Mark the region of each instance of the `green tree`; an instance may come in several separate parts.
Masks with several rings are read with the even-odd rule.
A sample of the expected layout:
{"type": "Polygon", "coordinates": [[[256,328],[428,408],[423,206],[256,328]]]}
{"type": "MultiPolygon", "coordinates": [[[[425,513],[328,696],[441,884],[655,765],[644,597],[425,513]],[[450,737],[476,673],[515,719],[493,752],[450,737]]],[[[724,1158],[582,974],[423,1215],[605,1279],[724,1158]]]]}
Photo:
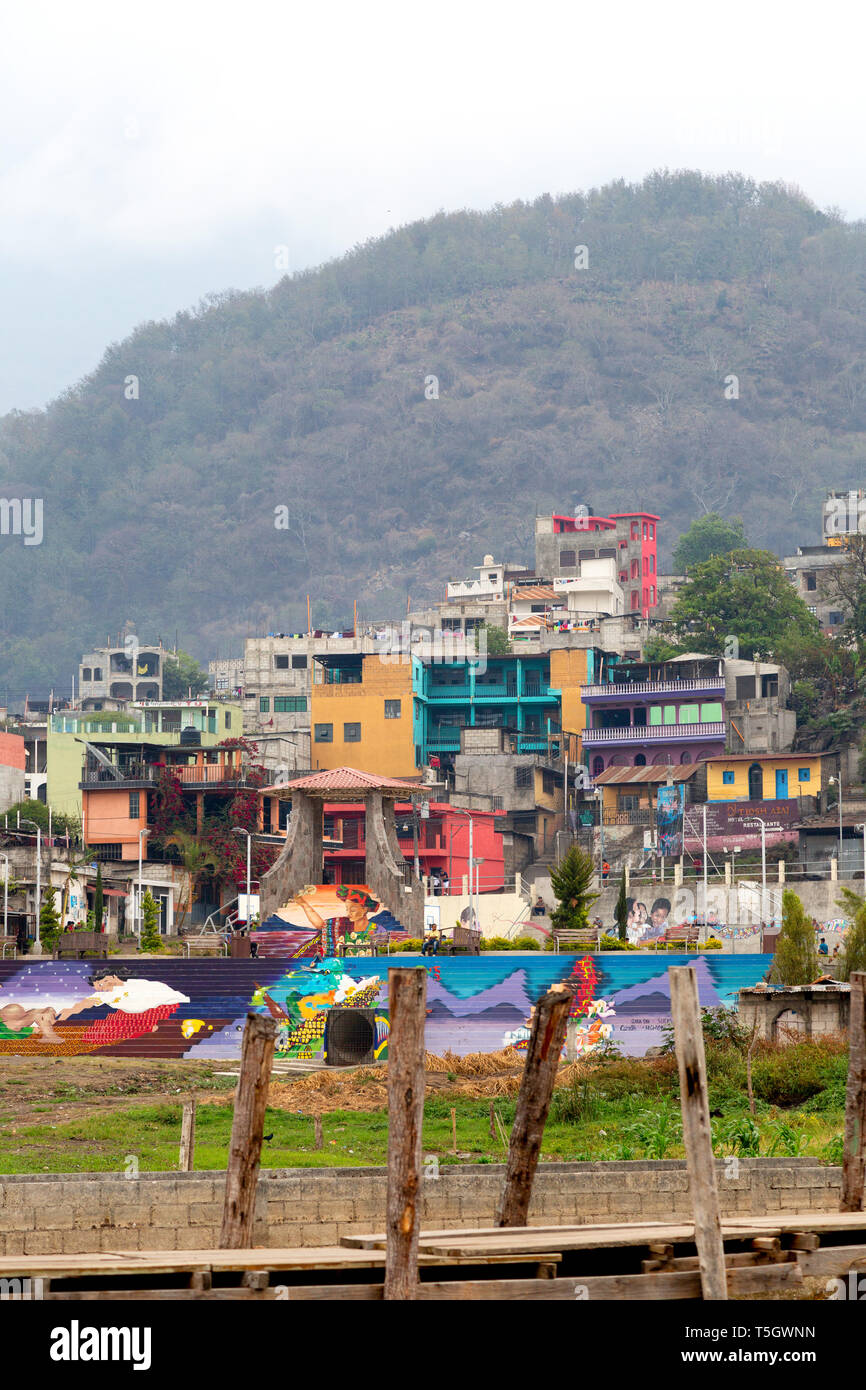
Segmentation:
{"type": "Polygon", "coordinates": [[[696,566],[716,557],[725,555],[733,551],[749,548],[741,518],[726,521],[718,512],[709,512],[693,521],[687,532],[681,535],[673,554],[673,570],[679,574],[689,573],[696,566]]]}
{"type": "Polygon", "coordinates": [[[770,983],[785,986],[799,986],[812,984],[820,972],[815,939],[815,932],[810,920],[806,917],[800,897],[791,890],[784,890],[782,902],[782,925],[770,974],[770,983]]]}
{"type": "Polygon", "coordinates": [[[595,865],[592,857],[575,844],[570,848],[557,866],[551,869],[550,875],[553,892],[557,900],[557,906],[550,914],[551,926],[563,930],[580,930],[589,927],[588,912],[591,903],[601,895],[590,888],[595,874],[595,865]]]}
{"type": "Polygon", "coordinates": [[[649,663],[661,663],[669,660],[678,654],[679,648],[668,641],[666,637],[658,633],[654,633],[647,640],[643,648],[643,661],[649,663]]]}
{"type": "Polygon", "coordinates": [[[57,910],[54,890],[49,887],[44,890],[39,912],[40,932],[40,939],[44,952],[53,952],[61,933],[61,924],[59,915],[57,910]]]}
{"type": "Polygon", "coordinates": [[[143,895],[141,903],[142,921],[141,935],[138,950],[143,953],[157,953],[163,950],[163,945],[159,932],[159,908],[149,889],[143,895]]]}
{"type": "Polygon", "coordinates": [[[680,643],[686,648],[716,654],[736,655],[744,659],[771,655],[782,641],[796,635],[808,638],[818,635],[818,623],[788,581],[777,557],[769,552],[756,550],[738,550],[705,562],[694,569],[690,583],[683,589],[671,613],[671,625],[680,643]]]}
{"type": "Polygon", "coordinates": [[[627,941],[627,932],[628,910],[624,873],[620,880],[619,892],[614,912],[614,917],[617,923],[619,939],[623,941],[627,941]]]}
{"type": "Polygon", "coordinates": [[[479,634],[479,643],[486,640],[486,653],[490,656],[511,655],[511,645],[506,631],[502,627],[486,622],[479,626],[477,630],[479,634]]]}
{"type": "Polygon", "coordinates": [[[167,700],[186,699],[190,693],[195,698],[208,690],[209,682],[207,673],[192,656],[181,650],[165,658],[163,670],[163,698],[167,700]]]}
{"type": "Polygon", "coordinates": [[[842,887],[840,904],[852,920],[845,938],[843,947],[838,959],[837,978],[843,981],[848,981],[852,972],[859,971],[866,971],[866,900],[850,889],[842,887]]]}
{"type": "MultiPolygon", "coordinates": [[[[15,827],[19,814],[22,821],[28,820],[36,824],[46,835],[49,828],[49,808],[42,801],[27,799],[13,805],[2,813],[3,822],[11,829],[15,827]]],[[[78,838],[80,831],[80,821],[78,816],[55,812],[51,816],[51,825],[53,834],[57,835],[69,832],[70,836],[78,838]]],[[[22,830],[32,833],[32,826],[23,826],[22,830]]]]}

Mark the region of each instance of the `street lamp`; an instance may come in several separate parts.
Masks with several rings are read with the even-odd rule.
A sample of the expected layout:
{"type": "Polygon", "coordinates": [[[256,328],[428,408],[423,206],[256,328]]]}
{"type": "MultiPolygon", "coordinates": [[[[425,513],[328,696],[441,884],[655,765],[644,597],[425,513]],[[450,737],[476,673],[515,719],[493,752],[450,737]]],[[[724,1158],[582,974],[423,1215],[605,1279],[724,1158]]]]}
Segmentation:
{"type": "Polygon", "coordinates": [[[143,838],[151,834],[150,828],[140,828],[138,839],[139,839],[138,862],[138,886],[136,919],[138,928],[138,936],[141,937],[142,915],[142,868],[143,846],[143,838]]]}
{"type": "Polygon", "coordinates": [[[9,858],[8,854],[3,854],[4,864],[4,937],[8,936],[8,896],[9,874],[9,858]]]}
{"type": "Polygon", "coordinates": [[[864,895],[866,895],[866,823],[858,823],[855,828],[863,833],[864,869],[864,895]]]}
{"type": "Polygon", "coordinates": [[[37,833],[37,874],[36,887],[35,940],[33,953],[35,957],[41,954],[40,919],[41,897],[41,827],[31,820],[27,819],[19,819],[19,825],[32,825],[37,833]]]}
{"type": "Polygon", "coordinates": [[[604,840],[603,817],[603,787],[597,786],[595,790],[598,801],[599,828],[600,832],[599,863],[599,885],[603,890],[604,880],[603,870],[604,858],[604,840]]]}
{"type": "Polygon", "coordinates": [[[748,825],[759,824],[761,828],[762,877],[761,913],[760,913],[762,922],[766,919],[766,895],[767,891],[766,874],[766,820],[754,815],[751,819],[743,824],[748,825]]]}
{"type": "Polygon", "coordinates": [[[235,826],[231,828],[233,833],[246,835],[247,840],[246,863],[247,914],[247,926],[249,927],[251,916],[251,833],[247,829],[235,826]]]}
{"type": "Polygon", "coordinates": [[[474,847],[473,836],[473,824],[472,812],[464,808],[460,808],[452,805],[450,809],[456,813],[466,815],[469,820],[469,890],[470,908],[473,930],[475,929],[476,915],[474,903],[473,886],[474,847]]]}
{"type": "Polygon", "coordinates": [[[841,878],[842,862],[843,832],[842,817],[842,785],[841,770],[838,777],[830,776],[828,780],[828,785],[837,786],[838,792],[837,796],[839,813],[839,852],[838,861],[839,875],[841,878]]]}

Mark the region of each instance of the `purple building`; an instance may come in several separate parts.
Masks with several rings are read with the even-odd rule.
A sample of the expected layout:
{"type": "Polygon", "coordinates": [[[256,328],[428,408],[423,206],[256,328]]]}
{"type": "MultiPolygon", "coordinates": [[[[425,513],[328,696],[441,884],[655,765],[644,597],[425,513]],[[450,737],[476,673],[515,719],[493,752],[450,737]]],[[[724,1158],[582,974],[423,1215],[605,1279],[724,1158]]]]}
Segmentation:
{"type": "Polygon", "coordinates": [[[607,667],[608,680],[581,687],[581,697],[588,715],[582,741],[586,764],[593,777],[611,767],[681,764],[692,764],[724,753],[726,737],[725,710],[725,679],[722,658],[683,657],[667,663],[621,663],[607,667]]]}

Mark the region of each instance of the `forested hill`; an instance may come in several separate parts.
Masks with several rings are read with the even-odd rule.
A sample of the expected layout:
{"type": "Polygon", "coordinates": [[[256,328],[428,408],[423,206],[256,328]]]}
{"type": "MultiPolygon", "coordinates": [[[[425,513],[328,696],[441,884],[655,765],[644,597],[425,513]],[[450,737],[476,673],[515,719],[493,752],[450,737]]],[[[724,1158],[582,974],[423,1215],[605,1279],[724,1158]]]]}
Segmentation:
{"type": "Polygon", "coordinates": [[[148,323],[108,350],[95,372],[42,412],[9,414],[0,424],[0,496],[44,498],[44,543],[26,548],[20,538],[0,537],[0,694],[67,682],[80,651],[133,619],[143,640],[175,635],[199,656],[242,651],[243,634],[299,626],[311,593],[316,626],[351,620],[353,599],[364,616],[398,615],[441,592],[445,578],[469,574],[484,552],[531,561],[534,514],[584,501],[599,509],[649,508],[664,517],[660,535],[666,556],[693,517],[709,509],[743,516],[750,542],[782,552],[816,536],[823,487],[859,484],[866,450],[866,232],[783,186],[681,173],[477,213],[440,214],[357,248],[343,259],[282,281],[271,292],[225,293],[170,322],[148,323]],[[425,397],[425,380],[438,377],[438,400],[425,397]],[[288,507],[288,530],[273,524],[279,506],[288,507]],[[738,377],[739,397],[725,398],[730,375],[738,377]],[[574,267],[577,246],[586,247],[586,267],[574,267]]]}

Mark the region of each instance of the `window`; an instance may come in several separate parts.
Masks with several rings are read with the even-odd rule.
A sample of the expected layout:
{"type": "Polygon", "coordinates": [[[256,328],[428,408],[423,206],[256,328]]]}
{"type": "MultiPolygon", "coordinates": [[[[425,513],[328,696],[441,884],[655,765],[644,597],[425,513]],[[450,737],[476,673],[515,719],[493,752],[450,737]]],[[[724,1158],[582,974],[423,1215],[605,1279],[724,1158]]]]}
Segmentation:
{"type": "Polygon", "coordinates": [[[798,781],[802,783],[809,782],[811,779],[811,772],[809,767],[800,767],[798,770],[798,781]]]}
{"type": "Polygon", "coordinates": [[[515,768],[514,777],[514,781],[515,789],[525,789],[532,786],[533,778],[533,768],[530,766],[519,766],[515,768]]]}
{"type": "Polygon", "coordinates": [[[662,721],[662,706],[651,706],[649,710],[649,722],[651,726],[657,725],[661,725],[662,721]]]}
{"type": "Polygon", "coordinates": [[[643,540],[648,540],[648,525],[645,521],[643,524],[643,540]]]}
{"type": "Polygon", "coordinates": [[[672,705],[667,705],[663,707],[664,711],[664,725],[672,725],[676,724],[677,720],[676,716],[677,712],[676,706],[672,705]]]}
{"type": "Polygon", "coordinates": [[[817,581],[815,573],[804,573],[805,588],[809,591],[815,591],[817,587],[817,581]]]}
{"type": "Polygon", "coordinates": [[[649,536],[650,540],[654,540],[655,538],[654,523],[650,523],[649,528],[649,536]]]}
{"type": "Polygon", "coordinates": [[[308,660],[306,655],[293,655],[291,658],[291,665],[292,669],[307,669],[308,660]]]}
{"type": "Polygon", "coordinates": [[[635,521],[632,521],[631,526],[631,539],[636,540],[640,538],[640,530],[639,523],[635,521]]]}
{"type": "Polygon", "coordinates": [[[699,707],[696,705],[684,705],[680,707],[679,724],[694,724],[699,722],[699,707]]]}
{"type": "Polygon", "coordinates": [[[778,674],[771,674],[761,676],[761,692],[763,698],[767,698],[778,697],[778,674]]]}
{"type": "Polygon", "coordinates": [[[333,742],[333,725],[330,723],[315,724],[314,733],[314,741],[318,743],[328,743],[333,742]]]}
{"type": "Polygon", "coordinates": [[[345,722],[343,728],[343,736],[344,742],[361,742],[361,724],[358,722],[345,722]]]}
{"type": "Polygon", "coordinates": [[[712,702],[710,703],[702,703],[700,707],[701,711],[701,722],[721,722],[723,719],[722,703],[718,702],[712,702]]]}
{"type": "Polygon", "coordinates": [[[93,681],[101,681],[103,678],[103,673],[102,668],[94,668],[93,673],[93,681]]]}
{"type": "Polygon", "coordinates": [[[226,711],[225,716],[225,725],[226,729],[231,729],[231,715],[230,711],[226,711]]]}
{"type": "Polygon", "coordinates": [[[270,697],[260,697],[259,702],[259,713],[266,713],[270,712],[270,697]]]}
{"type": "Polygon", "coordinates": [[[82,668],[82,681],[90,682],[92,678],[91,668],[86,668],[82,668]]]}
{"type": "Polygon", "coordinates": [[[637,559],[633,559],[631,563],[631,575],[632,579],[637,578],[639,574],[639,562],[637,559]]]}
{"type": "Polygon", "coordinates": [[[306,697],[274,697],[274,712],[288,713],[291,712],[305,712],[307,708],[307,701],[306,697]]]}
{"type": "Polygon", "coordinates": [[[140,817],[140,792],[133,792],[129,794],[129,820],[138,820],[140,817]]]}
{"type": "Polygon", "coordinates": [[[752,675],[748,676],[736,676],[736,700],[740,702],[754,698],[756,693],[756,678],[752,675]]]}
{"type": "Polygon", "coordinates": [[[397,719],[401,718],[401,700],[397,699],[386,699],[384,703],[384,715],[385,719],[397,719]]]}
{"type": "Polygon", "coordinates": [[[654,553],[649,556],[650,564],[650,573],[655,574],[656,570],[656,558],[654,553]]]}
{"type": "Polygon", "coordinates": [[[653,606],[656,604],[656,586],[651,584],[650,589],[650,601],[653,606]]]}
{"type": "Polygon", "coordinates": [[[732,770],[724,770],[723,773],[722,780],[724,785],[733,785],[735,782],[735,772],[732,770]]]}
{"type": "Polygon", "coordinates": [[[576,562],[576,551],[563,549],[560,553],[560,566],[564,568],[574,567],[576,562]]]}
{"type": "Polygon", "coordinates": [[[632,590],[631,595],[631,606],[632,610],[636,610],[639,605],[639,595],[637,590],[632,590]]]}
{"type": "Polygon", "coordinates": [[[542,770],[542,790],[544,795],[553,795],[555,790],[555,784],[554,775],[550,770],[542,770]]]}
{"type": "Polygon", "coordinates": [[[649,571],[649,558],[645,556],[643,559],[643,574],[648,577],[649,571]]]}
{"type": "Polygon", "coordinates": [[[833,626],[837,626],[841,624],[843,620],[843,616],[841,612],[837,611],[830,611],[828,615],[828,625],[833,626]]]}
{"type": "Polygon", "coordinates": [[[275,655],[274,660],[274,667],[281,670],[288,669],[289,665],[289,659],[288,655],[275,655]]]}
{"type": "Polygon", "coordinates": [[[617,810],[624,812],[638,811],[640,805],[639,795],[633,794],[620,793],[618,797],[617,810]]]}

